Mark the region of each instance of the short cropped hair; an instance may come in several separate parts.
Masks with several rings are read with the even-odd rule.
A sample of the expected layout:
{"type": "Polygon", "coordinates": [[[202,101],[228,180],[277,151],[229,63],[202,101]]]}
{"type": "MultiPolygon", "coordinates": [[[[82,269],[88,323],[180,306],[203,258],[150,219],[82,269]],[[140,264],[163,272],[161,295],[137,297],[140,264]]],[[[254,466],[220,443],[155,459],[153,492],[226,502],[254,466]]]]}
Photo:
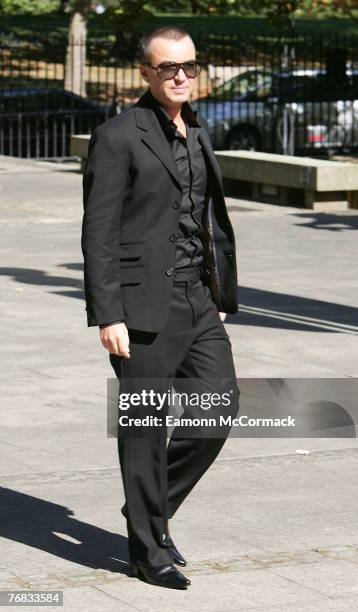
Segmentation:
{"type": "Polygon", "coordinates": [[[189,37],[193,42],[192,38],[188,32],[182,28],[178,26],[161,26],[153,29],[143,35],[140,39],[137,48],[137,57],[140,63],[146,62],[148,58],[148,50],[150,42],[155,38],[160,37],[170,40],[180,40],[185,37],[189,37]]]}

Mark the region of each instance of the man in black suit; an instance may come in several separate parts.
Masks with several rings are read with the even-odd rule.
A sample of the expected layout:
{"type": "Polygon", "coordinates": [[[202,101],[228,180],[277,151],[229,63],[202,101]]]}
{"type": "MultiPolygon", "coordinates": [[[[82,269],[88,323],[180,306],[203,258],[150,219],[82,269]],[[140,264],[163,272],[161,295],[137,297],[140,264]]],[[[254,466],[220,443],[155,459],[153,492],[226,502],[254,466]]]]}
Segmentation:
{"type": "MultiPolygon", "coordinates": [[[[213,152],[206,122],[194,111],[188,101],[199,69],[194,44],[188,33],[178,27],[162,27],[142,36],[139,47],[141,75],[149,86],[148,91],[131,108],[100,125],[92,133],[83,181],[84,207],[82,242],[86,304],[88,326],[99,326],[101,342],[109,352],[110,362],[120,382],[120,394],[137,392],[144,388],[139,379],[162,380],[167,388],[175,380],[204,382],[204,390],[212,390],[214,378],[231,380],[232,399],[226,414],[237,416],[240,392],[237,385],[230,341],[223,324],[226,314],[237,312],[237,276],[234,232],[225,205],[221,173],[213,152]]],[[[190,582],[174,565],[187,565],[169,535],[168,522],[188,494],[212,463],[222,447],[228,434],[220,437],[184,436],[178,428],[166,444],[166,435],[135,437],[118,435],[118,449],[126,501],[121,511],[127,520],[129,553],[133,574],[152,584],[173,588],[186,588],[190,582]]]]}

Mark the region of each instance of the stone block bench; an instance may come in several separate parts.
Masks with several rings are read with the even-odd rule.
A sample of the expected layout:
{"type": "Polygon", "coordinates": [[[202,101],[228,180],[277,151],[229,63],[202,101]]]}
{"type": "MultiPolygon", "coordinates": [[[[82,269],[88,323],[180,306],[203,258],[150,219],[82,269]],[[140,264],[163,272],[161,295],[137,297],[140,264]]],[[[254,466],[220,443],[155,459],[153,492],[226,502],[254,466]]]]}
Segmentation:
{"type": "Polygon", "coordinates": [[[231,191],[236,189],[236,194],[252,198],[253,200],[282,205],[299,206],[318,211],[340,210],[350,208],[358,208],[358,164],[345,162],[324,160],[307,157],[289,156],[242,150],[234,151],[216,151],[215,154],[221,168],[224,181],[231,191]]]}
{"type": "MultiPolygon", "coordinates": [[[[358,208],[358,164],[324,160],[306,157],[288,156],[242,150],[236,151],[216,151],[215,155],[221,168],[227,195],[228,190],[232,191],[231,195],[250,197],[254,200],[274,204],[304,207],[318,211],[340,210],[350,208],[358,208]]],[[[90,135],[72,135],[70,144],[71,150],[71,155],[80,157],[82,162],[82,171],[88,155],[88,146],[90,135]]]]}
{"type": "Polygon", "coordinates": [[[82,135],[71,135],[70,140],[70,156],[77,156],[81,158],[81,169],[83,173],[85,164],[87,160],[88,156],[88,149],[90,137],[90,134],[86,134],[82,135]]]}

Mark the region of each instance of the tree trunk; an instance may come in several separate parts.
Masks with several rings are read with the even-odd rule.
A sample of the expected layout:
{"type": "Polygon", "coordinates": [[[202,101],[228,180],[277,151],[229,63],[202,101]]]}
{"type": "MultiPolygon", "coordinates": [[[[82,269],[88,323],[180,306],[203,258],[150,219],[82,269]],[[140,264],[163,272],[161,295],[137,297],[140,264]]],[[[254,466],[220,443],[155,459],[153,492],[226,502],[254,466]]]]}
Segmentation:
{"type": "Polygon", "coordinates": [[[65,89],[71,91],[76,94],[86,97],[86,82],[85,78],[86,56],[87,17],[88,16],[77,10],[72,14],[71,18],[66,55],[65,72],[65,89]]]}
{"type": "Polygon", "coordinates": [[[197,0],[191,0],[190,5],[191,3],[191,8],[192,14],[197,14],[198,12],[198,5],[197,0]]]}

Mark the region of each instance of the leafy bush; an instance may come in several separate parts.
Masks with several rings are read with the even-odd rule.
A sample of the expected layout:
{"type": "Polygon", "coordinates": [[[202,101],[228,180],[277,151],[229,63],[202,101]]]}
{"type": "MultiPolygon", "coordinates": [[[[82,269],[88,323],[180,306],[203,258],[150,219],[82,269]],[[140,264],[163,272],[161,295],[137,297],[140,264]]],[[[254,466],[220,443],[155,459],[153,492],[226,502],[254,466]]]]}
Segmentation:
{"type": "Polygon", "coordinates": [[[0,0],[0,14],[15,15],[20,13],[27,14],[39,14],[50,13],[59,9],[59,0],[0,0]]]}

